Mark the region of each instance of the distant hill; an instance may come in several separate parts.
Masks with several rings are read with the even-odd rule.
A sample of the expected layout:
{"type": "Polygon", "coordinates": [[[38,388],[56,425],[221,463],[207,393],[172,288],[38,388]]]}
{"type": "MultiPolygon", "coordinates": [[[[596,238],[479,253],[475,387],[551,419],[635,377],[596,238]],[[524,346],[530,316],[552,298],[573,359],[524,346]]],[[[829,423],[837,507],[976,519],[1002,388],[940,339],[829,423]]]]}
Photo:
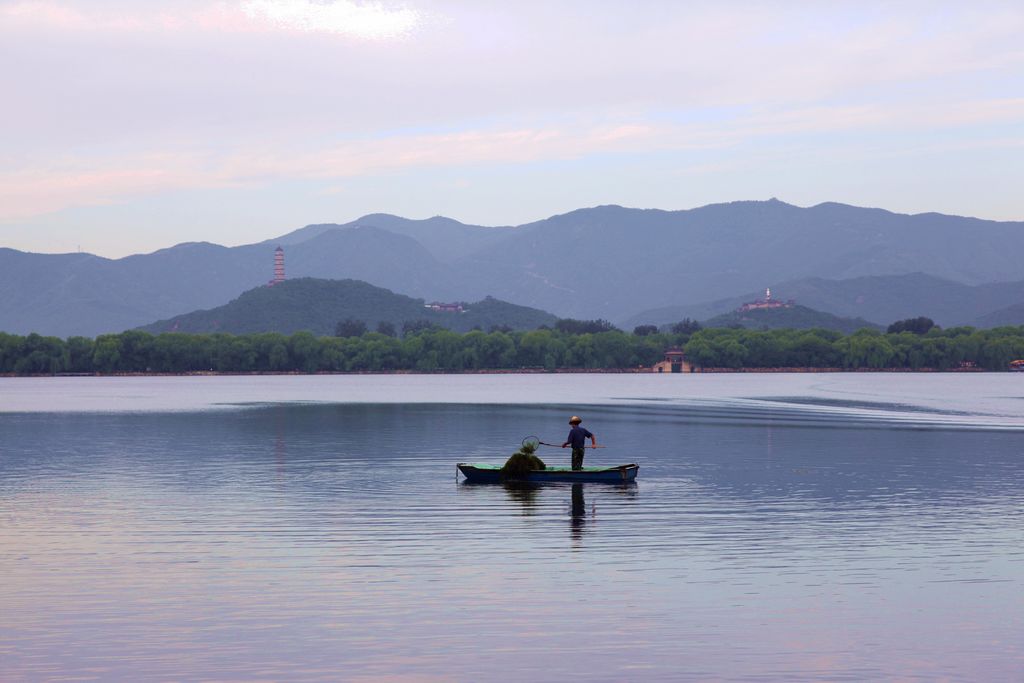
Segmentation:
{"type": "Polygon", "coordinates": [[[343,224],[318,224],[306,226],[278,238],[268,240],[263,243],[272,246],[280,245],[299,244],[326,232],[347,230],[360,227],[372,227],[411,238],[419,242],[440,262],[450,263],[481,250],[513,234],[515,229],[510,227],[489,227],[464,224],[449,218],[438,216],[423,220],[413,220],[387,214],[368,214],[355,221],[343,224]]]}
{"type": "MultiPolygon", "coordinates": [[[[897,320],[927,315],[943,327],[965,325],[992,327],[995,321],[1005,319],[991,312],[1005,308],[1010,302],[1024,302],[1024,281],[988,284],[971,286],[920,273],[902,275],[874,276],[837,280],[810,278],[770,284],[774,297],[781,299],[793,299],[799,304],[842,317],[862,318],[886,325],[897,320]]],[[[633,316],[621,324],[626,330],[641,324],[666,324],[689,318],[700,320],[734,310],[742,304],[762,295],[759,291],[743,295],[690,305],[671,306],[648,310],[633,316]]],[[[1013,318],[1012,313],[1007,319],[1019,322],[997,324],[1022,324],[1024,318],[1013,318]]]]}
{"type": "Polygon", "coordinates": [[[230,248],[206,243],[191,243],[121,259],[106,259],[86,254],[45,255],[0,248],[0,331],[64,336],[118,331],[193,311],[219,306],[271,278],[274,247],[283,245],[288,278],[358,279],[409,297],[435,300],[495,298],[567,317],[621,321],[643,310],[685,310],[699,320],[728,311],[766,286],[813,309],[882,322],[925,314],[945,326],[967,322],[1024,301],[1024,222],[1000,222],[934,214],[908,215],[831,203],[805,208],[771,200],[734,202],[678,211],[601,206],[578,210],[524,225],[492,228],[468,225],[441,216],[418,221],[385,214],[369,214],[347,224],[313,224],[261,243],[230,248]]]}
{"type": "Polygon", "coordinates": [[[1011,325],[1024,325],[1024,303],[1018,303],[992,312],[977,319],[976,326],[985,328],[996,327],[1011,325]]]}
{"type": "Polygon", "coordinates": [[[155,333],[174,331],[193,333],[227,332],[234,334],[277,332],[288,334],[304,330],[320,335],[333,335],[337,322],[348,319],[364,321],[372,332],[381,321],[390,322],[400,331],[404,323],[425,320],[442,327],[463,332],[478,327],[486,331],[495,326],[506,326],[513,329],[527,330],[554,323],[558,318],[545,312],[504,302],[490,297],[466,306],[466,312],[443,312],[426,309],[424,300],[409,298],[358,280],[330,280],[302,278],[283,282],[272,287],[262,286],[248,291],[226,305],[208,310],[201,310],[152,323],[140,329],[155,333]]]}
{"type": "Polygon", "coordinates": [[[719,315],[702,322],[703,327],[730,327],[739,326],[751,329],[802,329],[821,328],[849,334],[863,328],[881,330],[881,326],[859,318],[844,318],[798,305],[787,308],[757,309],[746,311],[736,311],[719,315]]]}
{"type": "Polygon", "coordinates": [[[238,293],[268,279],[265,263],[271,257],[260,253],[251,258],[247,247],[232,249],[207,243],[188,243],[149,254],[111,260],[88,254],[33,254],[0,248],[0,331],[25,334],[31,332],[64,337],[74,335],[94,336],[104,332],[123,331],[154,319],[201,307],[217,305],[227,300],[226,292],[238,293]]]}

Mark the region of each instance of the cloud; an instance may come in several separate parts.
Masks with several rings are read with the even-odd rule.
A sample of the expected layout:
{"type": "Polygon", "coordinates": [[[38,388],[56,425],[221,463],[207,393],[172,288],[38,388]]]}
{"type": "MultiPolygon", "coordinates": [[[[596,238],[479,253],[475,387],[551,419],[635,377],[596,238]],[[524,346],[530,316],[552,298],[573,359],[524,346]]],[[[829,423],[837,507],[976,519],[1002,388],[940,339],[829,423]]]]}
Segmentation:
{"type": "Polygon", "coordinates": [[[366,38],[388,38],[409,34],[421,21],[421,14],[409,8],[388,8],[379,3],[359,3],[348,0],[337,0],[327,3],[315,3],[308,0],[249,0],[241,4],[242,11],[251,19],[286,29],[313,32],[335,33],[366,38]]]}
{"type": "MultiPolygon", "coordinates": [[[[585,159],[602,173],[621,173],[617,158],[644,164],[657,152],[662,169],[738,167],[773,177],[783,153],[848,157],[856,146],[895,155],[927,154],[961,141],[969,148],[1014,137],[1012,127],[1024,124],[1024,99],[1018,97],[1024,65],[1024,9],[1013,3],[913,2],[893,8],[843,1],[804,5],[773,1],[649,3],[641,13],[628,3],[461,3],[456,0],[383,0],[0,0],[0,39],[12,68],[0,71],[0,89],[15,106],[0,110],[0,127],[12,132],[0,147],[0,222],[18,220],[70,207],[115,203],[189,188],[260,187],[299,181],[280,195],[297,196],[301,182],[348,187],[351,179],[403,173],[429,184],[440,168],[482,168],[585,159]]],[[[622,176],[620,197],[643,192],[631,177],[622,176]]],[[[473,191],[498,193],[487,178],[473,177],[473,191]]],[[[963,168],[952,153],[944,153],[951,170],[963,168]]]]}
{"type": "Polygon", "coordinates": [[[0,7],[0,18],[7,29],[25,26],[38,27],[69,31],[95,30],[99,29],[122,30],[136,30],[144,28],[145,24],[138,19],[115,13],[86,13],[75,7],[60,2],[34,1],[16,2],[0,7]]]}
{"type": "MultiPolygon", "coordinates": [[[[0,174],[0,222],[12,222],[73,207],[109,205],[135,197],[196,187],[197,182],[212,183],[216,177],[195,168],[195,160],[165,156],[145,156],[137,158],[113,160],[101,165],[83,160],[69,160],[55,167],[40,169],[36,168],[0,174]]],[[[228,182],[220,182],[220,186],[229,186],[228,182]]]]}
{"type": "MultiPolygon", "coordinates": [[[[295,180],[332,180],[434,168],[513,165],[576,159],[613,154],[630,155],[671,152],[685,159],[686,152],[706,150],[746,150],[746,156],[767,142],[805,140],[808,135],[850,133],[871,136],[879,132],[896,133],[1020,123],[1024,120],[1024,98],[1008,98],[947,107],[919,104],[900,106],[821,106],[746,113],[727,120],[679,124],[639,120],[608,124],[582,121],[509,128],[487,128],[442,134],[403,134],[312,145],[305,140],[286,137],[238,144],[228,151],[191,154],[165,152],[103,161],[73,158],[47,168],[0,170],[0,221],[9,222],[69,207],[103,204],[185,188],[218,188],[262,185],[295,180]]],[[[911,153],[926,153],[918,141],[911,153]]],[[[985,140],[975,140],[971,146],[985,145],[985,140]]],[[[762,158],[752,164],[771,165],[762,158]]],[[[889,152],[901,153],[898,145],[889,152]]]]}
{"type": "Polygon", "coordinates": [[[285,180],[336,179],[408,169],[489,164],[515,164],[543,160],[576,158],[597,151],[623,151],[644,138],[651,140],[657,131],[650,126],[595,126],[586,129],[537,127],[506,130],[484,130],[434,135],[402,135],[379,139],[359,139],[327,146],[311,152],[297,153],[294,140],[280,140],[274,145],[264,141],[242,146],[220,156],[161,153],[107,160],[101,163],[86,158],[68,159],[45,168],[24,168],[0,173],[0,222],[11,222],[75,206],[103,205],[144,195],[187,188],[217,188],[260,185],[285,180]]]}
{"type": "Polygon", "coordinates": [[[65,31],[91,32],[102,31],[128,32],[196,30],[230,32],[253,32],[276,31],[331,34],[371,40],[401,37],[410,33],[422,23],[424,13],[402,6],[393,6],[378,2],[357,2],[353,0],[328,0],[321,2],[306,0],[247,0],[232,2],[179,3],[160,10],[141,10],[135,5],[118,6],[100,3],[84,7],[48,0],[24,0],[0,6],[0,20],[9,26],[22,26],[65,31]]]}

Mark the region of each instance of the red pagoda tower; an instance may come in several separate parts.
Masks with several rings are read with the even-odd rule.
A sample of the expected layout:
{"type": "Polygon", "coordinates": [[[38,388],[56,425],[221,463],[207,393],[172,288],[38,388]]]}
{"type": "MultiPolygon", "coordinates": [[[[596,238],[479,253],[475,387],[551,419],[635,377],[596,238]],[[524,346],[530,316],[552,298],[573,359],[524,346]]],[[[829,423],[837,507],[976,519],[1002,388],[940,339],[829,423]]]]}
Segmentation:
{"type": "Polygon", "coordinates": [[[268,286],[273,286],[282,282],[285,280],[284,257],[284,252],[282,247],[278,246],[275,251],[274,256],[274,275],[273,279],[269,281],[268,286]]]}

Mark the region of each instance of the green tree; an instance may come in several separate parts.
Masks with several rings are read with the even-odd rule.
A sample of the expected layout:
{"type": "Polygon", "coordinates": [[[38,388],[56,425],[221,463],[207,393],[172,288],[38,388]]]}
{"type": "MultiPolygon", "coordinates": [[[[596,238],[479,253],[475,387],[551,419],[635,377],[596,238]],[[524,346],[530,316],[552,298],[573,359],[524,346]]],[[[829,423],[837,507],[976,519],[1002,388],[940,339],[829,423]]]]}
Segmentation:
{"type": "Polygon", "coordinates": [[[215,337],[214,358],[214,368],[220,372],[249,372],[255,369],[257,354],[252,345],[252,339],[248,336],[235,336],[218,333],[215,337]]]}
{"type": "Polygon", "coordinates": [[[615,368],[632,367],[638,364],[637,356],[633,352],[633,348],[627,335],[619,331],[607,332],[594,335],[594,343],[595,367],[602,368],[615,368]]]}
{"type": "Polygon", "coordinates": [[[511,337],[505,332],[498,331],[489,333],[483,341],[480,352],[482,367],[494,369],[514,367],[517,351],[515,343],[511,337]]]}
{"type": "Polygon", "coordinates": [[[978,362],[983,368],[991,370],[1004,370],[1008,369],[1010,361],[1024,359],[1024,338],[1016,335],[1007,334],[1005,328],[996,328],[989,331],[987,337],[983,341],[979,349],[978,362]]]}
{"type": "Polygon", "coordinates": [[[844,356],[844,365],[853,368],[869,368],[880,369],[888,367],[890,362],[894,355],[893,347],[887,339],[877,332],[865,329],[859,331],[848,338],[849,342],[844,356]]]}
{"type": "Polygon", "coordinates": [[[8,373],[13,372],[16,364],[22,355],[22,348],[24,341],[22,337],[6,333],[0,332],[0,372],[8,373]]]}
{"type": "Polygon", "coordinates": [[[185,372],[200,369],[202,365],[193,365],[194,358],[193,353],[196,340],[195,336],[179,333],[166,333],[156,336],[150,348],[149,366],[156,372],[185,372]]]}
{"type": "MultiPolygon", "coordinates": [[[[373,371],[386,371],[410,368],[410,364],[403,360],[403,343],[396,339],[382,334],[372,333],[358,340],[359,343],[351,343],[357,340],[351,340],[349,350],[351,357],[351,369],[373,371]]],[[[423,341],[415,342],[421,351],[423,347],[423,341]]],[[[409,343],[414,343],[410,338],[409,343]]]]}
{"type": "Polygon", "coordinates": [[[345,371],[349,369],[348,353],[347,353],[350,340],[354,339],[361,343],[363,339],[356,337],[350,338],[328,337],[320,338],[319,361],[319,367],[321,370],[334,372],[345,371]]]}
{"type": "Polygon", "coordinates": [[[93,355],[93,365],[100,372],[110,374],[118,371],[121,361],[121,340],[119,335],[107,334],[96,338],[94,354],[93,355]]]}
{"type": "Polygon", "coordinates": [[[670,326],[670,332],[676,335],[682,335],[688,337],[702,329],[702,326],[695,320],[688,318],[684,318],[684,319],[670,326]]]}
{"type": "Polygon", "coordinates": [[[63,371],[68,367],[69,361],[68,353],[64,343],[61,339],[54,337],[46,337],[33,333],[25,337],[21,346],[21,354],[14,365],[14,372],[21,374],[55,374],[63,371]]]}
{"type": "Polygon", "coordinates": [[[335,336],[340,337],[360,337],[368,331],[365,321],[348,318],[338,322],[335,328],[335,336]]]}
{"type": "Polygon", "coordinates": [[[739,368],[743,367],[747,356],[747,350],[736,338],[727,340],[722,345],[721,352],[722,363],[724,367],[735,368],[739,368]]]}
{"type": "Polygon", "coordinates": [[[823,330],[810,330],[798,335],[793,339],[790,349],[793,364],[790,367],[839,367],[842,363],[841,355],[837,351],[833,342],[841,336],[837,333],[833,333],[823,330]]]}
{"type": "Polygon", "coordinates": [[[461,335],[446,329],[437,329],[426,332],[422,335],[426,344],[427,355],[435,359],[437,365],[435,369],[456,370],[462,369],[461,362],[461,335]]]}
{"type": "Polygon", "coordinates": [[[423,319],[417,319],[419,320],[405,321],[402,326],[402,336],[405,337],[436,329],[439,327],[429,320],[423,319]]]}
{"type": "Polygon", "coordinates": [[[145,372],[150,370],[150,360],[154,338],[152,334],[137,330],[128,330],[119,335],[121,343],[120,348],[120,359],[117,366],[123,371],[132,372],[145,372]]]}
{"type": "Polygon", "coordinates": [[[549,355],[553,355],[552,350],[555,335],[549,330],[534,330],[523,334],[519,343],[517,363],[523,367],[544,367],[549,361],[549,355]]]}
{"type": "Polygon", "coordinates": [[[887,333],[892,334],[897,334],[903,332],[909,332],[920,335],[925,334],[935,326],[934,320],[926,317],[923,316],[919,317],[897,321],[888,326],[887,333]]]}
{"type": "Polygon", "coordinates": [[[288,346],[288,353],[291,363],[295,369],[310,373],[317,372],[320,368],[320,346],[316,337],[310,332],[303,331],[295,333],[289,337],[288,346]]]}
{"type": "Polygon", "coordinates": [[[685,345],[684,350],[687,358],[694,364],[703,367],[719,367],[722,365],[720,361],[718,352],[711,342],[710,338],[701,332],[698,332],[690,337],[689,341],[685,345]]]}
{"type": "Polygon", "coordinates": [[[555,324],[555,329],[566,334],[576,335],[581,334],[593,334],[610,331],[618,330],[613,324],[606,320],[601,319],[593,320],[580,320],[568,318],[558,320],[555,324]]]}
{"type": "Polygon", "coordinates": [[[92,361],[94,350],[94,340],[89,338],[80,336],[74,336],[67,339],[66,345],[68,353],[68,371],[78,373],[86,373],[95,371],[92,361]]]}

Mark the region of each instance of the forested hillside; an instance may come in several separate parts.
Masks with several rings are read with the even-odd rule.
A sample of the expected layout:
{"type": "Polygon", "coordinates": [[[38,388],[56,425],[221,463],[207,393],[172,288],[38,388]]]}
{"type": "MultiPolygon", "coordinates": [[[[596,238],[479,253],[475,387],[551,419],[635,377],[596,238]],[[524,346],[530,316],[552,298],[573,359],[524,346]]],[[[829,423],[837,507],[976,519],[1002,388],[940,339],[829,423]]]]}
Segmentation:
{"type": "Polygon", "coordinates": [[[735,311],[714,317],[701,323],[706,327],[741,327],[751,329],[810,329],[815,328],[851,333],[863,328],[881,330],[881,326],[859,318],[842,318],[831,314],[813,310],[804,306],[795,305],[790,307],[755,309],[744,311],[735,311]]]}
{"type": "Polygon", "coordinates": [[[224,306],[191,313],[146,325],[142,329],[151,332],[225,332],[235,334],[274,332],[289,334],[299,331],[307,331],[320,335],[335,335],[339,322],[361,323],[370,331],[386,323],[397,332],[411,324],[427,324],[458,331],[468,331],[475,328],[487,330],[496,327],[517,330],[527,330],[555,323],[556,317],[548,313],[489,298],[464,306],[464,312],[443,312],[425,308],[425,302],[356,280],[329,280],[304,278],[282,282],[272,287],[263,286],[250,290],[224,306]]]}

